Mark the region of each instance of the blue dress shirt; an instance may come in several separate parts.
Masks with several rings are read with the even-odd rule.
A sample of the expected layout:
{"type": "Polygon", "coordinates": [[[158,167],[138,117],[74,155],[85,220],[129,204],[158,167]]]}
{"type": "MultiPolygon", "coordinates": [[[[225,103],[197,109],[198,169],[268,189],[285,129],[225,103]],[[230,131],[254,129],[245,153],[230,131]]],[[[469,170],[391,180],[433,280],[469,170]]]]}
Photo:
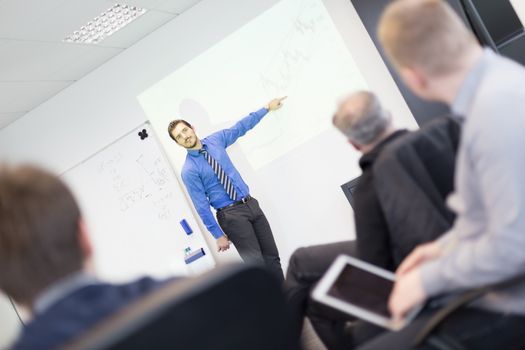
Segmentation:
{"type": "MultiPolygon", "coordinates": [[[[210,209],[210,205],[217,210],[235,202],[228,195],[211,167],[199,150],[188,150],[188,152],[185,163],[182,169],[182,179],[188,191],[194,205],[199,215],[207,228],[216,239],[224,235],[224,234],[213,215],[210,209]]],[[[243,198],[249,195],[249,189],[239,173],[234,166],[225,149],[231,145],[240,137],[246,134],[246,132],[255,127],[268,112],[268,108],[264,108],[252,113],[239,121],[233,127],[216,132],[201,140],[202,145],[208,152],[221,166],[225,172],[230,178],[239,198],[243,198]]]]}

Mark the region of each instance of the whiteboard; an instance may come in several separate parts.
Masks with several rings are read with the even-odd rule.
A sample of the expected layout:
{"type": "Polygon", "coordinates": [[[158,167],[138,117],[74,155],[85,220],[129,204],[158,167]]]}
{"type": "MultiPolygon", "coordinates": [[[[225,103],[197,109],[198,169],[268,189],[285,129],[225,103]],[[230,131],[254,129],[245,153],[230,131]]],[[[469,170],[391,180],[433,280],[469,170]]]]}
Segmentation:
{"type": "Polygon", "coordinates": [[[63,178],[73,191],[79,203],[94,246],[94,264],[98,277],[113,282],[124,282],[147,274],[160,278],[176,275],[186,275],[194,271],[201,271],[214,267],[214,262],[208,247],[194,217],[179,183],[159,145],[149,123],[145,123],[81,163],[62,174],[63,178]],[[206,255],[187,266],[184,260],[185,254],[201,248],[205,250],[206,255]],[[188,236],[179,224],[185,218],[195,233],[188,236]],[[142,131],[146,131],[147,137],[140,137],[139,133],[145,136],[142,131]]]}

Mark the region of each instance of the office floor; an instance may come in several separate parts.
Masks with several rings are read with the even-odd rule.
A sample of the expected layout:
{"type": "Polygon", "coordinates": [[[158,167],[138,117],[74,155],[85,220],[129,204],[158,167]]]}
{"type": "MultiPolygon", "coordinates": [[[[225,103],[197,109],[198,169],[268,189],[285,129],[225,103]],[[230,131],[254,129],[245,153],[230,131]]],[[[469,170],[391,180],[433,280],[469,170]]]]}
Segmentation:
{"type": "Polygon", "coordinates": [[[319,339],[313,328],[309,320],[305,319],[302,336],[301,335],[302,350],[326,350],[326,348],[319,339]]]}

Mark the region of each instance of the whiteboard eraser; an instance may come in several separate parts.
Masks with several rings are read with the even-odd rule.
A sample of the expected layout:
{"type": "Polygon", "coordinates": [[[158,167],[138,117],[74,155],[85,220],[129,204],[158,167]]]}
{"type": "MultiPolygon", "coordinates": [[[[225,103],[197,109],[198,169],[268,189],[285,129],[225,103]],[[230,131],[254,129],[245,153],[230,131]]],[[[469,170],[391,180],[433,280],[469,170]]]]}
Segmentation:
{"type": "Polygon", "coordinates": [[[195,251],[191,252],[187,257],[186,255],[185,260],[184,258],[186,264],[189,264],[194,261],[206,255],[206,254],[203,248],[200,248],[195,251]]]}

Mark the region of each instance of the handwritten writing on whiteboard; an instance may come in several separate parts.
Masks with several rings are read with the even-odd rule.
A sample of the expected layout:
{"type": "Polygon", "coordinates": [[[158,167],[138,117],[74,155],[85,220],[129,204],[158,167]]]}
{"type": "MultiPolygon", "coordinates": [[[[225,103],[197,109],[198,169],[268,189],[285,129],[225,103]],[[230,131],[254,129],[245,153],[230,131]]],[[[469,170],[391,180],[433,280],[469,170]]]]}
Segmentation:
{"type": "Polygon", "coordinates": [[[106,159],[100,161],[98,165],[98,173],[104,178],[110,181],[114,196],[118,201],[118,206],[121,212],[126,212],[129,210],[141,205],[143,201],[148,201],[156,210],[158,218],[162,220],[167,220],[173,217],[174,213],[173,208],[177,207],[173,204],[174,196],[171,187],[176,184],[173,183],[173,176],[163,160],[161,156],[152,157],[145,154],[139,154],[134,160],[120,153],[118,153],[106,159]]]}
{"type": "Polygon", "coordinates": [[[158,157],[152,160],[145,157],[141,154],[136,161],[142,169],[145,172],[152,182],[159,186],[165,185],[169,178],[169,170],[163,165],[162,158],[158,157]]]}
{"type": "MultiPolygon", "coordinates": [[[[188,273],[188,268],[184,260],[184,249],[190,246],[194,249],[201,247],[207,249],[206,241],[198,231],[189,238],[179,226],[180,220],[187,219],[196,227],[190,208],[175,176],[161,150],[148,123],[130,132],[63,174],[78,200],[95,249],[94,260],[95,268],[102,278],[112,281],[126,281],[146,274],[161,277],[171,276],[175,273],[179,275],[188,273]],[[150,136],[145,139],[136,134],[145,130],[150,136]]],[[[205,259],[209,266],[213,266],[213,259],[207,255],[205,259]]]]}

